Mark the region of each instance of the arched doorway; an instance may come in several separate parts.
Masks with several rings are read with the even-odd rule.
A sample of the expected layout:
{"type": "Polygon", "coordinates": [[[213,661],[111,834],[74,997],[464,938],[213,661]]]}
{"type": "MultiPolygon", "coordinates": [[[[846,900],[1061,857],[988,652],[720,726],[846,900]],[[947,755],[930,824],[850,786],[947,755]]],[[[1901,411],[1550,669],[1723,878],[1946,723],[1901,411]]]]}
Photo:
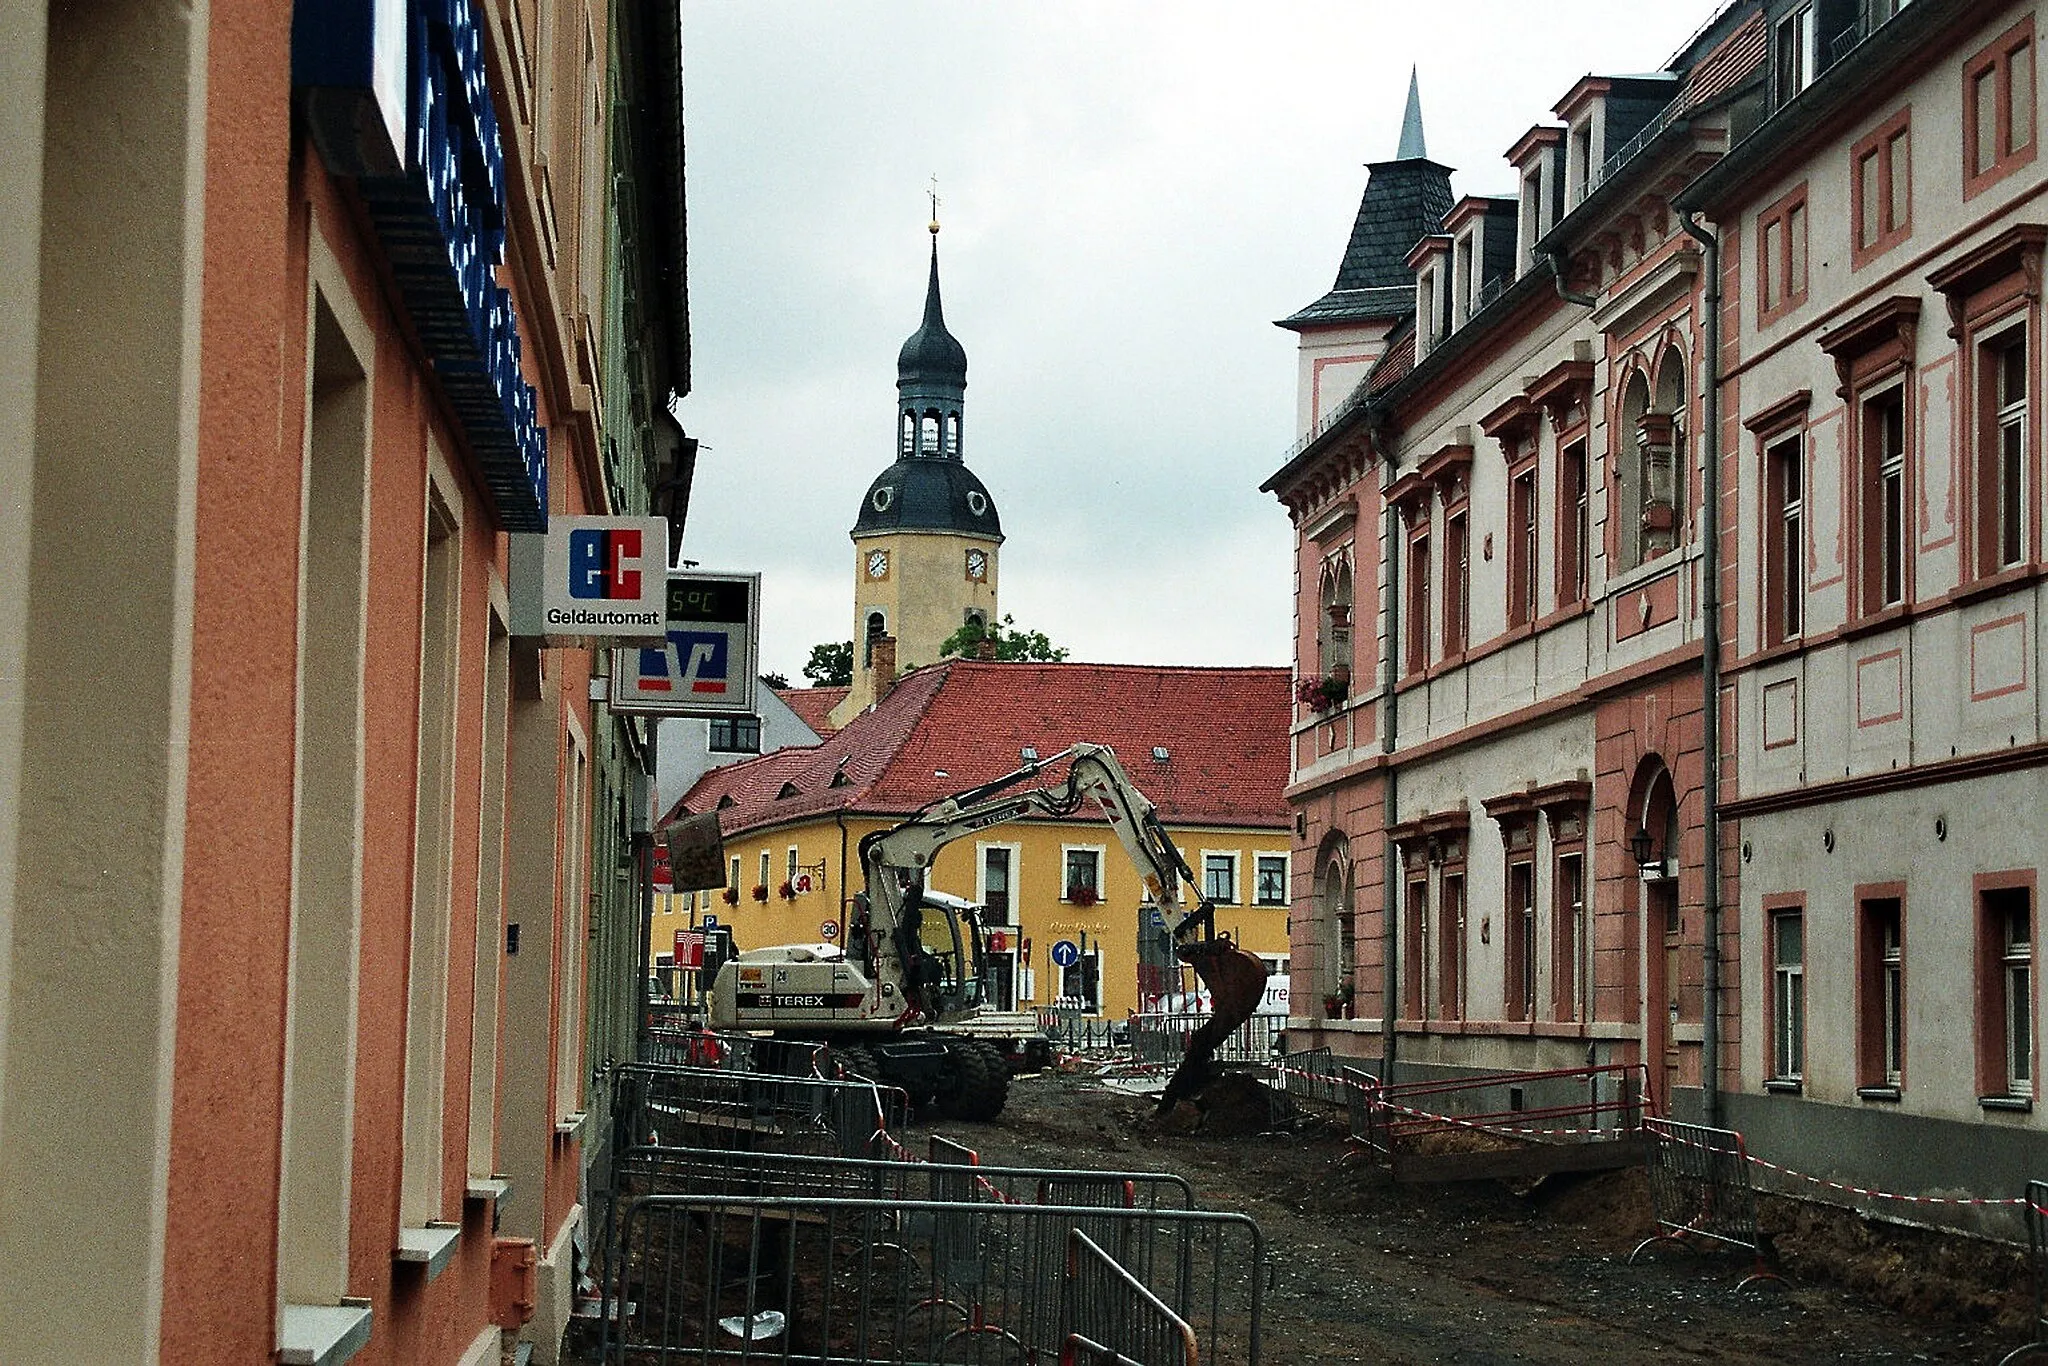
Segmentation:
{"type": "Polygon", "coordinates": [[[1648,756],[1640,764],[1628,809],[1627,842],[1631,866],[1637,870],[1640,890],[1639,942],[1643,947],[1643,1059],[1658,1112],[1667,1115],[1680,1077],[1678,1026],[1681,1021],[1683,922],[1677,875],[1680,825],[1675,789],[1670,770],[1658,756],[1648,756]]]}

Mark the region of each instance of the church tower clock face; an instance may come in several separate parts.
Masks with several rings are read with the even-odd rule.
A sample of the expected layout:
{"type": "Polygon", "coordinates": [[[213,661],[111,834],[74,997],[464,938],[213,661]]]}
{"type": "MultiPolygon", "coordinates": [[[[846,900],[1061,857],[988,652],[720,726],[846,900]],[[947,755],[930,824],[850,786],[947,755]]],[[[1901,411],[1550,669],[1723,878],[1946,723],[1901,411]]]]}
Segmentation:
{"type": "Polygon", "coordinates": [[[877,549],[868,552],[865,559],[866,575],[871,580],[882,580],[887,578],[889,567],[889,554],[887,550],[877,549]]]}
{"type": "Polygon", "coordinates": [[[966,551],[965,562],[965,574],[968,581],[978,583],[987,582],[988,554],[979,548],[966,551]]]}

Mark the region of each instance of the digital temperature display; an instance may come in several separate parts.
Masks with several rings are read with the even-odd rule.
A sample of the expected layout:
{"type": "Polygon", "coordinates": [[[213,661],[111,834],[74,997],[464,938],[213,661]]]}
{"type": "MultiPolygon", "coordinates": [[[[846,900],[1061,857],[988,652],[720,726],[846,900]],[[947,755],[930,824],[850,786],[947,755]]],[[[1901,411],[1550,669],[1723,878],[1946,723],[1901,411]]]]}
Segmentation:
{"type": "Polygon", "coordinates": [[[667,586],[667,619],[673,622],[686,621],[748,622],[751,618],[751,584],[746,582],[710,580],[699,578],[671,578],[667,586]]]}

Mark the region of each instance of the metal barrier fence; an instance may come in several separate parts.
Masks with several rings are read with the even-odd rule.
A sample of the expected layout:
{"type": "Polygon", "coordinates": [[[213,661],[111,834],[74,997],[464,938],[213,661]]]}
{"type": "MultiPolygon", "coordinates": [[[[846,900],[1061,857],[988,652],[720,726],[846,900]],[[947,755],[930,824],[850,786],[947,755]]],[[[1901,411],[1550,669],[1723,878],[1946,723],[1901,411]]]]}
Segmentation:
{"type": "Polygon", "coordinates": [[[1298,1052],[1281,1054],[1278,1065],[1280,1076],[1287,1093],[1297,1099],[1307,1099],[1334,1106],[1345,1104],[1346,1089],[1341,1077],[1338,1063],[1330,1048],[1325,1046],[1298,1052]]]}
{"type": "MultiPolygon", "coordinates": [[[[1083,1324],[1082,1337],[1115,1350],[1078,1296],[1091,1291],[1066,1273],[1069,1236],[1077,1227],[1169,1312],[1189,1323],[1203,1361],[1257,1364],[1267,1256],[1257,1226],[1244,1215],[1201,1211],[1001,1203],[980,1197],[935,1201],[709,1195],[643,1197],[625,1203],[602,1348],[606,1363],[739,1361],[956,1366],[1056,1359],[1067,1349],[1068,1323],[1083,1324]]],[[[948,1173],[978,1191],[967,1168],[948,1173]]]]}
{"type": "Polygon", "coordinates": [[[1355,1096],[1351,1136],[1377,1157],[1387,1161],[1431,1135],[1462,1132],[1513,1135],[1553,1142],[1565,1139],[1587,1141],[1618,1132],[1639,1130],[1645,1118],[1645,1070],[1639,1063],[1532,1072],[1489,1073],[1451,1079],[1392,1084],[1375,1081],[1355,1096]]]}
{"type": "Polygon", "coordinates": [[[613,1152],[660,1145],[805,1151],[851,1156],[872,1153],[879,1133],[905,1124],[910,1109],[906,1093],[866,1082],[643,1063],[618,1068],[615,1084],[613,1152]]]}
{"type": "Polygon", "coordinates": [[[1056,1049],[1071,1053],[1113,1053],[1129,1047],[1129,1037],[1126,1022],[1092,1018],[1077,1009],[1056,1006],[1038,1008],[1036,1012],[1040,1029],[1056,1049]]]}
{"type": "Polygon", "coordinates": [[[1104,1363],[1108,1366],[1196,1366],[1200,1359],[1199,1343],[1193,1327],[1081,1230],[1069,1229],[1065,1279],[1061,1301],[1062,1366],[1078,1363],[1104,1363]]]}
{"type": "Polygon", "coordinates": [[[2003,1357],[1997,1366],[2012,1366],[2031,1357],[2048,1355],[2048,1181],[2029,1181],[2024,1196],[2024,1215],[2028,1231],[2029,1253],[2035,1301],[2035,1319],[2032,1338],[2003,1357]]]}
{"type": "Polygon", "coordinates": [[[1741,1133],[1651,1117],[1642,1123],[1649,1144],[1647,1168],[1653,1212],[1661,1231],[1635,1247],[1628,1262],[1655,1244],[1669,1243],[1695,1250],[1701,1242],[1749,1252],[1752,1269],[1736,1286],[1741,1289],[1761,1280],[1783,1280],[1765,1268],[1758,1231],[1755,1193],[1750,1179],[1751,1167],[1741,1133]]]}
{"type": "MultiPolygon", "coordinates": [[[[1128,1018],[1128,1035],[1132,1052],[1138,1061],[1177,1066],[1187,1051],[1189,1038],[1212,1017],[1204,1013],[1140,1013],[1128,1018]]],[[[1212,1060],[1221,1063],[1272,1063],[1286,1022],[1284,1016],[1254,1016],[1218,1046],[1212,1060]]]]}
{"type": "Polygon", "coordinates": [[[1094,1208],[1193,1209],[1195,1200],[1188,1180],[1173,1173],[980,1165],[971,1150],[956,1148],[931,1162],[708,1148],[640,1147],[615,1157],[612,1193],[617,1202],[653,1195],[717,1196],[728,1195],[934,1200],[965,1190],[976,1199],[1094,1208]]]}

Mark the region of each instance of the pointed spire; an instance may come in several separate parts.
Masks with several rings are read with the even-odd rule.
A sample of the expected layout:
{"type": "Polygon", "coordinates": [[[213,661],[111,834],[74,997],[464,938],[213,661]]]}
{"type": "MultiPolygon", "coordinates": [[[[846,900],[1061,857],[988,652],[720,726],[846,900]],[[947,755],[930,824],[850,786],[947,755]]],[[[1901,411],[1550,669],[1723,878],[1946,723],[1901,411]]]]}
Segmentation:
{"type": "Polygon", "coordinates": [[[1427,154],[1419,96],[1419,88],[1416,68],[1411,64],[1411,77],[1396,160],[1427,159],[1427,154]]]}

